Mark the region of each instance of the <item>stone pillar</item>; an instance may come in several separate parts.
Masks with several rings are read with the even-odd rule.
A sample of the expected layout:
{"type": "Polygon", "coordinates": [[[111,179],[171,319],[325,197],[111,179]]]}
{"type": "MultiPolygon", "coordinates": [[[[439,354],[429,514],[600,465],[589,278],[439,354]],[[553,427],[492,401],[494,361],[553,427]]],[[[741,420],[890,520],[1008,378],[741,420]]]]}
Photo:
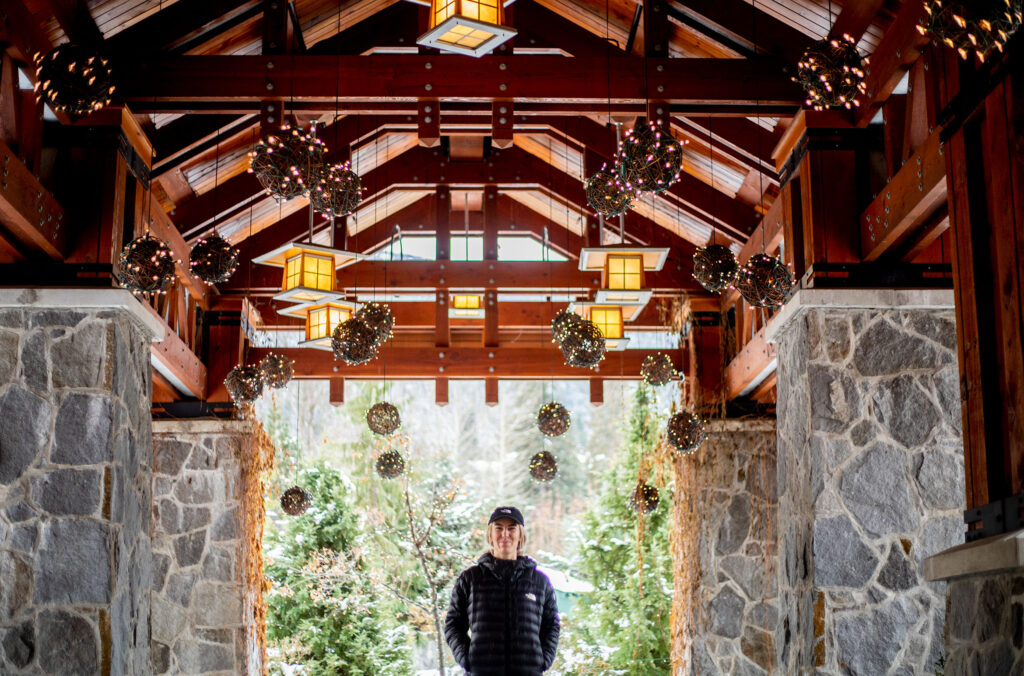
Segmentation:
{"type": "Polygon", "coordinates": [[[781,623],[785,639],[778,647],[780,669],[787,673],[865,675],[934,673],[934,662],[943,654],[944,586],[924,580],[923,559],[963,540],[964,483],[955,323],[952,292],[932,290],[900,291],[810,289],[799,291],[768,327],[769,339],[778,344],[778,448],[781,623]]]}
{"type": "Polygon", "coordinates": [[[715,420],[708,423],[708,437],[697,453],[678,459],[675,464],[675,484],[673,554],[676,587],[673,599],[673,673],[706,676],[777,673],[775,647],[781,640],[777,599],[776,438],[775,420],[715,420]]]}
{"type": "Polygon", "coordinates": [[[151,566],[150,523],[152,448],[149,411],[151,395],[150,342],[163,334],[159,323],[128,291],[108,289],[1,289],[0,294],[0,672],[43,674],[148,674],[151,566]]]}
{"type": "Polygon", "coordinates": [[[253,616],[243,562],[242,492],[244,485],[242,454],[250,451],[252,433],[248,422],[228,420],[154,420],[154,460],[152,650],[154,673],[221,674],[261,674],[260,654],[253,639],[253,616]]]}

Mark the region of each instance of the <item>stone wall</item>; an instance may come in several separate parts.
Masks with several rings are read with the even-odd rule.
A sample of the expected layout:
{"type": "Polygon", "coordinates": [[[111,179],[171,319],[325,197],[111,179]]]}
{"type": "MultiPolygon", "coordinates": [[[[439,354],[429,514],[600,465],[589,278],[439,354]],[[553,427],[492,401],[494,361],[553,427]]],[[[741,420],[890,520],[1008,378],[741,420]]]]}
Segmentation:
{"type": "MultiPolygon", "coordinates": [[[[700,602],[691,605],[691,589],[676,588],[673,617],[689,613],[691,626],[688,656],[681,656],[681,672],[711,676],[725,674],[760,675],[775,672],[775,645],[779,642],[776,574],[776,436],[774,420],[710,421],[708,438],[696,454],[681,458],[676,464],[676,486],[683,487],[686,497],[675,500],[676,521],[685,531],[676,537],[693,536],[696,557],[676,546],[674,554],[677,569],[685,570],[695,559],[699,568],[694,579],[700,602]],[[693,511],[689,519],[682,512],[693,511]]],[[[684,583],[689,576],[683,574],[680,581],[684,583]]]]}
{"type": "Polygon", "coordinates": [[[830,292],[829,300],[815,307],[813,292],[801,291],[805,298],[773,327],[778,346],[778,445],[781,630],[784,638],[777,647],[780,669],[786,673],[849,674],[856,676],[933,673],[935,661],[943,654],[944,585],[924,581],[923,558],[963,541],[964,483],[955,323],[951,308],[899,309],[899,305],[949,292],[917,292],[897,298],[892,309],[861,309],[841,305],[870,304],[872,291],[830,292]]]}
{"type": "Polygon", "coordinates": [[[35,292],[0,295],[0,674],[149,674],[149,589],[152,577],[149,515],[152,448],[150,433],[150,345],[153,330],[137,318],[142,310],[126,291],[98,291],[96,295],[115,294],[122,310],[39,308],[40,298],[35,292]]]}
{"type": "Polygon", "coordinates": [[[945,670],[946,676],[964,676],[978,674],[997,676],[1008,676],[1012,674],[1024,674],[1024,570],[1019,569],[1012,572],[976,577],[956,579],[948,582],[947,623],[947,652],[945,670]]]}
{"type": "Polygon", "coordinates": [[[240,502],[241,456],[249,426],[243,421],[198,420],[190,421],[154,421],[153,588],[152,656],[154,673],[221,674],[261,673],[251,665],[247,638],[246,587],[243,581],[240,502]]]}

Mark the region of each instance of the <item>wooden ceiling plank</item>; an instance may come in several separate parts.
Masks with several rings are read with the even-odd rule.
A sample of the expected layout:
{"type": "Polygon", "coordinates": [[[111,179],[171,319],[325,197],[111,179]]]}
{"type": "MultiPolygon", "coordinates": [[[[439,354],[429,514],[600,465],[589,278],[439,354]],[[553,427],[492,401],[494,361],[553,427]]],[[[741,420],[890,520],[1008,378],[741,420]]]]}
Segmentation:
{"type": "Polygon", "coordinates": [[[693,17],[705,27],[709,36],[724,35],[734,42],[752,52],[756,50],[759,53],[772,55],[788,63],[796,63],[802,56],[803,52],[812,42],[807,36],[781,21],[741,0],[675,0],[673,7],[693,17]],[[756,12],[756,34],[754,12],[756,12]]]}
{"type": "Polygon", "coordinates": [[[232,23],[239,15],[247,13],[259,15],[262,11],[262,2],[258,0],[179,0],[162,10],[108,38],[104,46],[113,55],[129,55],[135,59],[166,51],[174,53],[183,42],[201,36],[206,40],[212,34],[218,33],[232,23]]]}
{"type": "Polygon", "coordinates": [[[876,16],[885,4],[885,0],[858,0],[845,2],[830,31],[831,37],[839,37],[845,34],[849,35],[858,43],[867,30],[874,22],[876,16]]]}
{"type": "Polygon", "coordinates": [[[349,26],[333,36],[319,41],[309,49],[309,54],[344,54],[355,55],[362,54],[376,47],[415,47],[418,34],[418,20],[419,6],[410,2],[397,2],[353,25],[349,26]]]}
{"type": "Polygon", "coordinates": [[[621,48],[575,23],[560,13],[556,12],[533,0],[518,0],[515,4],[515,27],[518,32],[517,45],[521,47],[530,47],[535,45],[538,41],[542,44],[557,47],[576,57],[604,57],[613,53],[622,54],[621,48]]]}

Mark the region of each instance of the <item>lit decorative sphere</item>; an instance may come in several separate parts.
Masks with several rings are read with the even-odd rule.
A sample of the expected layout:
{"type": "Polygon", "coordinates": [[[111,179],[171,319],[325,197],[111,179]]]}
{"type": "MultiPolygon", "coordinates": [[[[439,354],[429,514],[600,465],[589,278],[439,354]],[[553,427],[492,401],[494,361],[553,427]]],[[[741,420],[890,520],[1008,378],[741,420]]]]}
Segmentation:
{"type": "Polygon", "coordinates": [[[678,180],[682,166],[682,144],[669,133],[653,122],[628,130],[618,152],[616,166],[616,174],[628,190],[635,193],[644,192],[662,193],[678,180]]]}
{"type": "Polygon", "coordinates": [[[759,253],[752,256],[738,271],[735,286],[745,300],[753,307],[781,307],[788,299],[794,283],[793,277],[790,271],[778,258],[759,253]]]}
{"type": "Polygon", "coordinates": [[[226,281],[237,270],[239,254],[238,249],[215,233],[208,237],[200,238],[192,248],[190,254],[190,267],[193,274],[202,281],[208,284],[214,284],[226,281]]]}
{"type": "Polygon", "coordinates": [[[401,425],[399,410],[389,402],[382,401],[375,404],[368,409],[366,416],[368,426],[370,430],[377,434],[386,436],[394,433],[401,425]]]}
{"type": "Polygon", "coordinates": [[[949,47],[956,49],[962,59],[967,59],[972,51],[982,63],[993,48],[1002,51],[1009,38],[1015,33],[1024,21],[1024,0],[973,0],[967,1],[945,0],[925,0],[924,5],[925,14],[916,29],[923,35],[931,35],[949,47]]]}
{"type": "Polygon", "coordinates": [[[293,364],[292,360],[282,355],[272,353],[265,356],[259,363],[259,369],[263,384],[268,388],[280,389],[286,386],[293,378],[293,364]]]}
{"type": "Polygon", "coordinates": [[[312,500],[310,494],[303,488],[296,485],[286,490],[282,495],[280,499],[280,503],[283,511],[287,514],[293,516],[297,516],[306,512],[311,505],[312,500]]]}
{"type": "Polygon", "coordinates": [[[676,374],[676,371],[671,359],[667,354],[661,353],[646,356],[641,367],[641,378],[647,383],[651,385],[658,386],[663,385],[671,381],[676,374]]]}
{"type": "Polygon", "coordinates": [[[583,368],[594,368],[604,359],[606,350],[604,337],[599,328],[592,322],[584,319],[568,331],[566,337],[560,344],[566,365],[583,368]]]}
{"type": "Polygon", "coordinates": [[[332,335],[332,347],[335,358],[342,360],[351,365],[359,365],[367,363],[377,356],[376,333],[362,321],[353,317],[336,325],[332,335]]]}
{"type": "Polygon", "coordinates": [[[394,317],[388,305],[374,302],[370,302],[363,305],[355,314],[355,318],[361,321],[373,332],[375,347],[379,347],[391,337],[394,325],[394,317]]]}
{"type": "Polygon", "coordinates": [[[540,451],[531,458],[529,465],[530,474],[533,479],[541,483],[547,483],[554,479],[557,474],[557,461],[554,455],[547,451],[540,451]]]}
{"type": "Polygon", "coordinates": [[[263,392],[263,384],[259,368],[255,366],[240,365],[233,368],[225,379],[224,384],[233,401],[237,404],[245,405],[253,403],[263,392]]]}
{"type": "Polygon", "coordinates": [[[161,240],[148,233],[133,240],[120,252],[118,276],[121,286],[135,293],[142,294],[150,294],[163,293],[175,279],[175,262],[170,248],[161,240]]]}
{"type": "Polygon", "coordinates": [[[35,89],[38,101],[47,103],[54,111],[76,116],[82,116],[108,105],[115,90],[108,61],[93,50],[82,45],[66,43],[54,48],[45,55],[37,55],[36,60],[37,83],[35,89]]]}
{"type": "Polygon", "coordinates": [[[706,434],[704,422],[691,412],[685,410],[674,415],[669,419],[666,432],[668,440],[676,451],[686,454],[696,451],[706,438],[706,434]]]}
{"type": "Polygon", "coordinates": [[[602,169],[598,171],[586,181],[585,188],[588,204],[597,212],[607,217],[617,216],[623,214],[633,206],[634,196],[614,174],[607,172],[603,166],[602,169]]]}
{"type": "Polygon", "coordinates": [[[739,265],[732,251],[726,246],[719,244],[713,244],[697,249],[693,256],[694,265],[693,276],[704,288],[713,293],[718,293],[728,288],[734,284],[739,265]]]}
{"type": "Polygon", "coordinates": [[[392,479],[401,475],[405,470],[405,459],[398,450],[391,449],[381,454],[376,461],[376,470],[379,476],[386,479],[392,479]]]}
{"type": "Polygon", "coordinates": [[[638,513],[649,514],[656,510],[660,500],[659,492],[656,487],[642,481],[639,482],[629,498],[627,503],[630,509],[638,513]]]}
{"type": "Polygon", "coordinates": [[[574,327],[578,326],[582,319],[579,315],[567,309],[562,309],[556,314],[551,323],[551,329],[553,342],[560,344],[564,341],[574,327]]]}
{"type": "Polygon", "coordinates": [[[562,436],[570,427],[571,421],[570,415],[567,409],[559,402],[549,402],[540,407],[537,417],[537,427],[545,436],[552,437],[562,436]]]}
{"type": "Polygon", "coordinates": [[[296,128],[282,127],[277,134],[272,134],[256,145],[254,150],[250,153],[250,164],[249,171],[255,175],[267,192],[279,200],[288,200],[304,194],[315,184],[322,173],[326,148],[320,139],[315,136],[315,129],[305,133],[296,128]]]}
{"type": "Polygon", "coordinates": [[[361,200],[362,183],[360,177],[350,169],[350,162],[329,166],[318,178],[315,184],[310,190],[309,199],[316,211],[327,216],[342,217],[351,214],[357,207],[361,200]]]}
{"type": "Polygon", "coordinates": [[[864,67],[868,64],[868,58],[861,55],[856,48],[856,41],[850,36],[845,34],[840,38],[818,41],[807,48],[797,66],[797,75],[791,78],[804,89],[807,96],[806,104],[816,110],[821,110],[833,107],[843,107],[849,109],[860,104],[856,97],[866,91],[864,67]]]}

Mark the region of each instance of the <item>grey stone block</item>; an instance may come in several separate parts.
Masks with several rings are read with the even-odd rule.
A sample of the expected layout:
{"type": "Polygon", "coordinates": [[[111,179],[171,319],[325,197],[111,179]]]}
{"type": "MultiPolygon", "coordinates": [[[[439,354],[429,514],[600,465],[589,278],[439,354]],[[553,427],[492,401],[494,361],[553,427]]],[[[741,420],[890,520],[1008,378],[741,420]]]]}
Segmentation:
{"type": "Polygon", "coordinates": [[[225,671],[234,669],[233,651],[224,646],[184,640],[179,640],[173,648],[178,670],[182,673],[191,674],[198,674],[210,672],[225,671]]]}
{"type": "Polygon", "coordinates": [[[50,389],[50,371],[47,356],[47,337],[42,331],[34,331],[25,335],[21,342],[20,370],[25,383],[31,389],[44,394],[50,389]]]}
{"type": "Polygon", "coordinates": [[[182,474],[173,491],[174,496],[183,504],[205,504],[222,501],[228,498],[226,482],[226,478],[222,473],[206,472],[196,472],[192,471],[182,474]]]}
{"type": "Polygon", "coordinates": [[[240,527],[239,520],[239,513],[236,507],[224,512],[218,516],[210,532],[212,541],[223,541],[237,539],[240,527]]]}
{"type": "Polygon", "coordinates": [[[813,364],[809,364],[807,368],[808,388],[812,429],[826,432],[839,433],[844,431],[852,421],[854,412],[859,411],[860,399],[854,380],[843,371],[835,368],[813,364]]]}
{"type": "Polygon", "coordinates": [[[975,639],[979,645],[999,636],[1003,618],[1007,614],[1009,601],[1009,584],[1005,577],[1000,576],[987,578],[982,582],[976,609],[975,624],[975,639]]]}
{"type": "Polygon", "coordinates": [[[193,444],[188,442],[166,437],[157,437],[154,441],[154,472],[174,476],[178,474],[191,451],[193,444]]]}
{"type": "Polygon", "coordinates": [[[38,513],[35,508],[23,501],[14,504],[7,508],[5,515],[8,521],[15,523],[38,517],[38,513]]]}
{"type": "Polygon", "coordinates": [[[202,581],[196,583],[194,595],[198,599],[202,599],[202,603],[195,604],[193,607],[195,626],[219,628],[234,626],[242,623],[242,596],[240,586],[202,581]]]}
{"type": "Polygon", "coordinates": [[[94,674],[99,672],[99,659],[98,634],[92,622],[81,616],[60,610],[44,610],[39,617],[38,648],[40,666],[49,674],[94,674]]]}
{"type": "Polygon", "coordinates": [[[92,515],[96,513],[101,502],[102,482],[100,472],[95,470],[57,469],[32,479],[32,491],[33,501],[49,513],[55,515],[92,515]]]}
{"type": "Polygon", "coordinates": [[[218,468],[220,464],[217,452],[213,449],[201,444],[195,444],[193,447],[186,465],[186,469],[211,470],[218,468]]]}
{"type": "Polygon", "coordinates": [[[1010,645],[1005,638],[1000,638],[990,644],[979,648],[978,664],[980,668],[980,676],[1019,676],[1019,672],[1013,672],[1014,653],[1010,645]]]}
{"type": "Polygon", "coordinates": [[[206,541],[206,530],[200,530],[193,533],[179,536],[174,539],[174,548],[176,557],[177,565],[182,568],[199,563],[201,560],[206,541]]]}
{"type": "Polygon", "coordinates": [[[910,589],[918,584],[917,576],[912,565],[905,555],[901,546],[897,543],[891,546],[888,558],[878,576],[878,582],[887,589],[894,591],[900,591],[910,589]]]}
{"type": "Polygon", "coordinates": [[[31,621],[27,621],[4,630],[2,644],[6,661],[18,669],[24,668],[33,660],[35,653],[35,643],[34,628],[31,621]]]}
{"type": "Polygon", "coordinates": [[[170,647],[157,641],[152,641],[151,646],[151,662],[154,674],[163,674],[168,672],[170,668],[170,647]]]}
{"type": "Polygon", "coordinates": [[[937,349],[931,342],[900,330],[884,319],[879,319],[866,328],[864,332],[857,338],[857,345],[854,351],[853,362],[860,374],[867,376],[893,375],[910,371],[934,368],[939,364],[937,349]]]}
{"type": "Polygon", "coordinates": [[[740,636],[742,629],[742,624],[745,602],[739,595],[726,585],[710,603],[708,611],[710,620],[708,631],[713,634],[730,638],[736,638],[740,636]]]}
{"type": "Polygon", "coordinates": [[[202,577],[207,580],[226,582],[234,581],[232,572],[234,556],[234,552],[221,547],[213,547],[207,550],[202,564],[201,573],[202,577]]]}
{"type": "Polygon", "coordinates": [[[960,509],[964,507],[964,465],[962,456],[957,456],[930,449],[917,457],[915,477],[921,497],[928,508],[939,510],[960,509]]]}
{"type": "Polygon", "coordinates": [[[30,554],[34,552],[38,531],[37,524],[34,523],[14,528],[9,543],[9,547],[14,550],[30,554]]]}
{"type": "Polygon", "coordinates": [[[111,566],[109,529],[105,524],[79,519],[54,519],[43,524],[38,555],[34,561],[35,603],[78,604],[109,604],[111,597],[111,566]]]}
{"type": "Polygon", "coordinates": [[[866,449],[854,463],[843,472],[840,484],[840,495],[844,503],[866,531],[875,536],[916,531],[919,524],[919,516],[909,493],[905,453],[882,443],[876,443],[866,449]]]}
{"type": "Polygon", "coordinates": [[[761,669],[767,671],[773,669],[774,647],[773,639],[769,633],[748,625],[744,628],[741,640],[741,651],[747,658],[761,669]]]}
{"type": "Polygon", "coordinates": [[[750,497],[743,492],[733,497],[729,505],[725,519],[719,532],[716,550],[717,554],[729,554],[737,551],[746,539],[750,528],[750,497]]]}
{"type": "Polygon", "coordinates": [[[902,648],[908,631],[917,622],[917,616],[909,599],[898,597],[892,601],[867,611],[857,612],[835,612],[836,642],[836,653],[839,663],[845,666],[845,672],[853,676],[875,676],[887,673],[902,648]]]}
{"type": "Polygon", "coordinates": [[[7,618],[15,617],[18,612],[29,605],[32,582],[32,569],[27,560],[20,555],[4,550],[0,550],[0,605],[0,610],[4,611],[7,618]]]}
{"type": "Polygon", "coordinates": [[[920,334],[925,336],[951,351],[956,351],[956,330],[954,317],[944,316],[934,312],[913,312],[908,315],[906,324],[910,328],[920,334]]]}
{"type": "Polygon", "coordinates": [[[814,525],[813,547],[814,563],[814,583],[822,588],[834,586],[860,588],[866,585],[873,575],[878,565],[878,561],[872,550],[863,543],[847,516],[839,516],[819,520],[814,525]]]}
{"type": "Polygon", "coordinates": [[[911,375],[902,375],[895,378],[876,382],[872,392],[872,403],[875,418],[889,433],[891,437],[907,448],[915,448],[928,440],[940,422],[939,414],[931,399],[911,375]]]}
{"type": "Polygon", "coordinates": [[[50,350],[52,362],[54,369],[51,375],[54,386],[62,388],[88,388],[111,389],[112,383],[107,374],[107,355],[112,353],[108,348],[109,323],[91,323],[81,325],[67,337],[53,341],[50,350]]]}
{"type": "Polygon", "coordinates": [[[165,595],[167,599],[185,608],[189,608],[191,600],[192,594],[195,583],[196,575],[194,571],[180,571],[172,574],[167,582],[165,595]]]}
{"type": "Polygon", "coordinates": [[[0,386],[12,380],[15,376],[19,361],[18,357],[19,351],[19,334],[15,332],[0,329],[0,386]]]}
{"type": "Polygon", "coordinates": [[[54,445],[50,456],[54,463],[83,465],[109,461],[111,457],[111,447],[110,440],[112,425],[111,401],[108,395],[76,393],[71,393],[64,397],[57,414],[54,433],[54,445]]]}
{"type": "Polygon", "coordinates": [[[45,447],[49,433],[52,407],[46,400],[19,386],[10,386],[0,399],[0,420],[5,421],[0,427],[0,483],[10,483],[22,475],[45,447]]]}
{"type": "Polygon", "coordinates": [[[65,327],[72,328],[76,326],[87,316],[84,313],[71,310],[35,310],[28,313],[28,327],[33,328],[65,327]]]}

